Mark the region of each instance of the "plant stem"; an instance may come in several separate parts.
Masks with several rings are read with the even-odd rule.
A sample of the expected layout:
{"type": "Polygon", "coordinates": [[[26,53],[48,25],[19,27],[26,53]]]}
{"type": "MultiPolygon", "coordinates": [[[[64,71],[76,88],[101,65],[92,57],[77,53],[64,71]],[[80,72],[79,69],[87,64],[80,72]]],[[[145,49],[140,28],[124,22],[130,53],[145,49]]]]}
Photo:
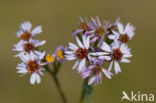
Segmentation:
{"type": "Polygon", "coordinates": [[[92,97],[93,89],[91,85],[88,85],[88,79],[87,77],[84,81],[82,88],[81,96],[80,101],[79,103],[83,103],[84,101],[85,96],[86,98],[87,103],[92,103],[92,97]]]}
{"type": "MultiPolygon", "coordinates": [[[[53,78],[58,91],[62,99],[62,101],[63,103],[67,103],[66,97],[62,89],[59,81],[56,74],[58,74],[50,70],[49,66],[47,64],[45,67],[47,71],[48,72],[49,72],[52,77],[53,78]]],[[[60,69],[58,68],[54,68],[54,70],[56,69],[60,69]]],[[[59,67],[60,67],[60,66],[59,65],[59,67]]]]}

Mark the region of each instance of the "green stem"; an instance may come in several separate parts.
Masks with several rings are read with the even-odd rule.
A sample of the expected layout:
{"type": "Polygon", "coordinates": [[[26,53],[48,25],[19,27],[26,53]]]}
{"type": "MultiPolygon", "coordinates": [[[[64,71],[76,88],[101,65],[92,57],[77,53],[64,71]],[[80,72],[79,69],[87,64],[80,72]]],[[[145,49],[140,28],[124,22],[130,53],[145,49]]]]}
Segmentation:
{"type": "Polygon", "coordinates": [[[87,77],[84,81],[82,88],[81,96],[80,101],[79,103],[83,103],[84,101],[85,96],[86,98],[87,103],[94,103],[92,101],[92,97],[93,89],[91,85],[88,85],[88,79],[87,77]]]}
{"type": "MultiPolygon", "coordinates": [[[[58,91],[62,99],[62,101],[63,103],[67,103],[66,97],[62,89],[59,81],[55,72],[51,71],[48,65],[46,65],[45,68],[47,71],[48,72],[49,72],[52,77],[53,78],[58,91]]],[[[58,68],[53,68],[56,69],[60,69],[58,68]]]]}

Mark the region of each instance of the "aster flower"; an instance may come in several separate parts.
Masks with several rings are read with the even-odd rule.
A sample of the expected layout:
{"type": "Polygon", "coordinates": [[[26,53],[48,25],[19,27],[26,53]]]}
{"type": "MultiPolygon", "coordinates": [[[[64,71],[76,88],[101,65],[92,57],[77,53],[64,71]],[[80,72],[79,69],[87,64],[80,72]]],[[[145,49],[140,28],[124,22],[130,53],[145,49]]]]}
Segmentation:
{"type": "Polygon", "coordinates": [[[65,47],[61,46],[60,46],[56,49],[55,54],[55,56],[57,60],[61,62],[65,60],[66,60],[64,54],[65,56],[65,51],[69,50],[65,47]]]}
{"type": "Polygon", "coordinates": [[[16,35],[17,37],[27,41],[32,38],[37,34],[41,33],[42,31],[42,27],[41,26],[37,26],[36,28],[31,31],[32,25],[29,21],[22,23],[20,27],[20,29],[17,33],[16,35]]]}
{"type": "Polygon", "coordinates": [[[40,75],[44,75],[43,72],[45,70],[42,66],[46,64],[47,63],[42,63],[41,61],[44,57],[45,56],[45,52],[41,53],[41,55],[35,55],[34,53],[30,52],[30,54],[26,53],[26,55],[20,55],[20,57],[22,61],[23,62],[17,65],[19,66],[15,67],[19,70],[16,72],[24,75],[30,73],[31,75],[30,79],[30,83],[34,85],[35,83],[35,81],[38,85],[41,81],[40,75]]]}
{"type": "Polygon", "coordinates": [[[99,56],[98,58],[100,59],[104,59],[111,62],[109,67],[108,71],[111,71],[113,63],[114,63],[114,68],[115,74],[119,74],[117,73],[121,72],[121,69],[119,65],[119,62],[124,63],[130,63],[130,60],[126,59],[133,56],[132,55],[130,52],[130,48],[127,48],[129,47],[125,44],[121,44],[121,45],[117,42],[116,41],[115,45],[113,45],[109,46],[106,42],[103,42],[102,47],[101,45],[102,52],[92,53],[92,55],[99,56]]]}
{"type": "Polygon", "coordinates": [[[19,51],[20,53],[15,56],[19,56],[26,53],[30,53],[31,51],[35,53],[38,52],[37,49],[38,46],[44,45],[46,41],[44,40],[42,41],[31,39],[28,41],[26,41],[22,40],[18,43],[13,46],[13,51],[19,51]]]}
{"type": "Polygon", "coordinates": [[[86,16],[85,20],[80,17],[79,17],[81,22],[79,24],[79,29],[78,29],[71,35],[74,36],[79,33],[81,32],[85,33],[83,34],[87,36],[89,33],[88,32],[92,30],[93,27],[92,26],[88,21],[86,16]]]}
{"type": "Polygon", "coordinates": [[[98,39],[99,41],[98,47],[103,41],[106,33],[107,33],[107,29],[105,25],[102,25],[98,17],[95,18],[97,19],[92,18],[93,27],[95,27],[93,29],[90,33],[94,34],[92,36],[91,42],[96,42],[98,39]]]}
{"type": "Polygon", "coordinates": [[[95,86],[96,86],[100,83],[102,83],[102,73],[104,73],[108,79],[111,79],[111,75],[113,75],[113,74],[104,68],[102,66],[104,61],[96,58],[97,59],[93,59],[93,63],[91,65],[90,64],[88,68],[81,73],[81,75],[83,79],[88,77],[91,76],[93,76],[89,79],[88,84],[89,85],[91,85],[95,80],[95,86]]]}
{"type": "Polygon", "coordinates": [[[116,41],[122,43],[127,43],[131,40],[135,33],[135,31],[134,33],[135,27],[129,23],[127,24],[125,28],[124,29],[124,25],[123,24],[119,22],[117,25],[117,27],[119,31],[119,32],[112,30],[113,34],[111,35],[109,35],[109,39],[111,39],[115,41],[116,43],[116,41]]]}
{"type": "Polygon", "coordinates": [[[83,35],[82,37],[82,41],[83,41],[82,43],[78,37],[76,37],[76,40],[78,44],[78,46],[72,43],[69,43],[69,49],[72,49],[70,50],[65,52],[65,56],[67,60],[75,60],[75,59],[77,60],[74,66],[73,67],[74,70],[77,66],[78,73],[79,72],[81,72],[85,69],[86,65],[86,60],[91,58],[89,53],[89,49],[90,43],[89,45],[90,39],[89,35],[88,37],[87,37],[83,35]]]}

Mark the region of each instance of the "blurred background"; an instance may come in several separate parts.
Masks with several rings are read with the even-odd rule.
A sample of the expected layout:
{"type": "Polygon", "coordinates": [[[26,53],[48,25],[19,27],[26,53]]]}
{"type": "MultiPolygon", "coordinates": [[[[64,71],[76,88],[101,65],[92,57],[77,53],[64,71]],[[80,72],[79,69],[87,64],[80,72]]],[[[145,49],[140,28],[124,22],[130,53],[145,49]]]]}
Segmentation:
{"type": "MultiPolygon", "coordinates": [[[[128,46],[132,48],[132,54],[134,55],[131,59],[132,63],[128,64],[124,64],[120,65],[122,69],[122,73],[113,77],[113,79],[109,80],[104,77],[102,84],[97,86],[98,87],[93,86],[94,90],[94,103],[121,103],[122,92],[123,90],[129,93],[132,91],[144,93],[156,93],[156,66],[155,68],[156,57],[156,5],[155,7],[156,1],[154,0],[0,0],[0,66],[0,103],[62,103],[61,99],[57,91],[53,80],[47,72],[45,76],[42,76],[42,81],[40,85],[31,86],[29,80],[29,75],[21,78],[19,77],[20,75],[16,73],[16,65],[21,61],[17,58],[12,58],[16,53],[12,51],[13,45],[19,41],[14,34],[19,30],[19,25],[23,22],[28,20],[33,23],[33,27],[40,25],[44,26],[43,27],[43,33],[37,36],[36,35],[37,39],[43,40],[47,40],[47,44],[40,48],[50,52],[48,53],[53,53],[58,46],[63,45],[67,46],[68,41],[75,41],[71,38],[72,30],[77,28],[79,20],[78,16],[84,17],[99,16],[100,19],[110,20],[115,21],[119,17],[121,18],[121,22],[125,24],[129,22],[136,26],[136,34],[128,46]]],[[[81,91],[83,81],[77,73],[77,72],[72,70],[72,68],[74,61],[72,62],[65,62],[62,67],[58,76],[62,86],[68,99],[68,103],[78,103],[81,91]]],[[[127,101],[123,101],[123,103],[127,103],[127,101]]]]}

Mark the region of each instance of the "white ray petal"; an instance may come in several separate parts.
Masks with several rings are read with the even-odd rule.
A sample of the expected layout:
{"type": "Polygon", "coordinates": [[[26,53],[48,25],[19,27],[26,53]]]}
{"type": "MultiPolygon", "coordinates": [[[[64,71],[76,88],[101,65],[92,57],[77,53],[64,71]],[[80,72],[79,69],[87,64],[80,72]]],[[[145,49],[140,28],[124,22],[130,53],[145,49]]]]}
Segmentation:
{"type": "Polygon", "coordinates": [[[42,26],[39,26],[37,27],[31,32],[33,37],[37,34],[41,33],[42,31],[42,26]]]}
{"type": "Polygon", "coordinates": [[[102,69],[103,73],[105,74],[108,79],[111,79],[111,75],[109,73],[106,69],[102,69]]]}
{"type": "Polygon", "coordinates": [[[77,60],[72,69],[74,69],[78,66],[79,62],[78,60],[77,60]]]}
{"type": "Polygon", "coordinates": [[[115,74],[119,74],[117,73],[121,72],[121,69],[118,62],[116,61],[114,61],[115,67],[114,66],[115,74]]]}
{"type": "Polygon", "coordinates": [[[111,62],[108,69],[109,73],[112,69],[113,61],[111,61],[111,62]]]}
{"type": "Polygon", "coordinates": [[[96,76],[94,76],[90,78],[88,82],[88,85],[91,85],[95,80],[96,76]]]}
{"type": "Polygon", "coordinates": [[[119,22],[117,25],[118,29],[119,29],[119,33],[123,34],[124,32],[124,28],[123,24],[119,22]]]}
{"type": "Polygon", "coordinates": [[[35,73],[33,73],[30,78],[30,82],[33,86],[35,83],[36,81],[38,85],[41,81],[39,74],[35,73]]]}
{"type": "Polygon", "coordinates": [[[81,60],[77,69],[79,73],[83,71],[86,67],[85,68],[86,64],[86,58],[85,58],[81,60]]]}
{"type": "Polygon", "coordinates": [[[127,59],[123,58],[122,59],[120,62],[126,63],[130,63],[131,61],[127,59]]]}
{"type": "Polygon", "coordinates": [[[102,52],[97,52],[93,53],[89,53],[90,55],[97,56],[101,56],[109,54],[110,53],[102,52]]]}
{"type": "Polygon", "coordinates": [[[76,37],[76,40],[78,44],[81,48],[85,48],[84,47],[82,43],[79,39],[80,38],[76,37]]]}
{"type": "Polygon", "coordinates": [[[101,47],[101,49],[107,51],[107,52],[111,52],[111,49],[109,45],[105,42],[104,41],[101,47]]]}
{"type": "Polygon", "coordinates": [[[72,43],[69,43],[69,48],[72,50],[77,50],[78,48],[79,47],[72,43]]]}

